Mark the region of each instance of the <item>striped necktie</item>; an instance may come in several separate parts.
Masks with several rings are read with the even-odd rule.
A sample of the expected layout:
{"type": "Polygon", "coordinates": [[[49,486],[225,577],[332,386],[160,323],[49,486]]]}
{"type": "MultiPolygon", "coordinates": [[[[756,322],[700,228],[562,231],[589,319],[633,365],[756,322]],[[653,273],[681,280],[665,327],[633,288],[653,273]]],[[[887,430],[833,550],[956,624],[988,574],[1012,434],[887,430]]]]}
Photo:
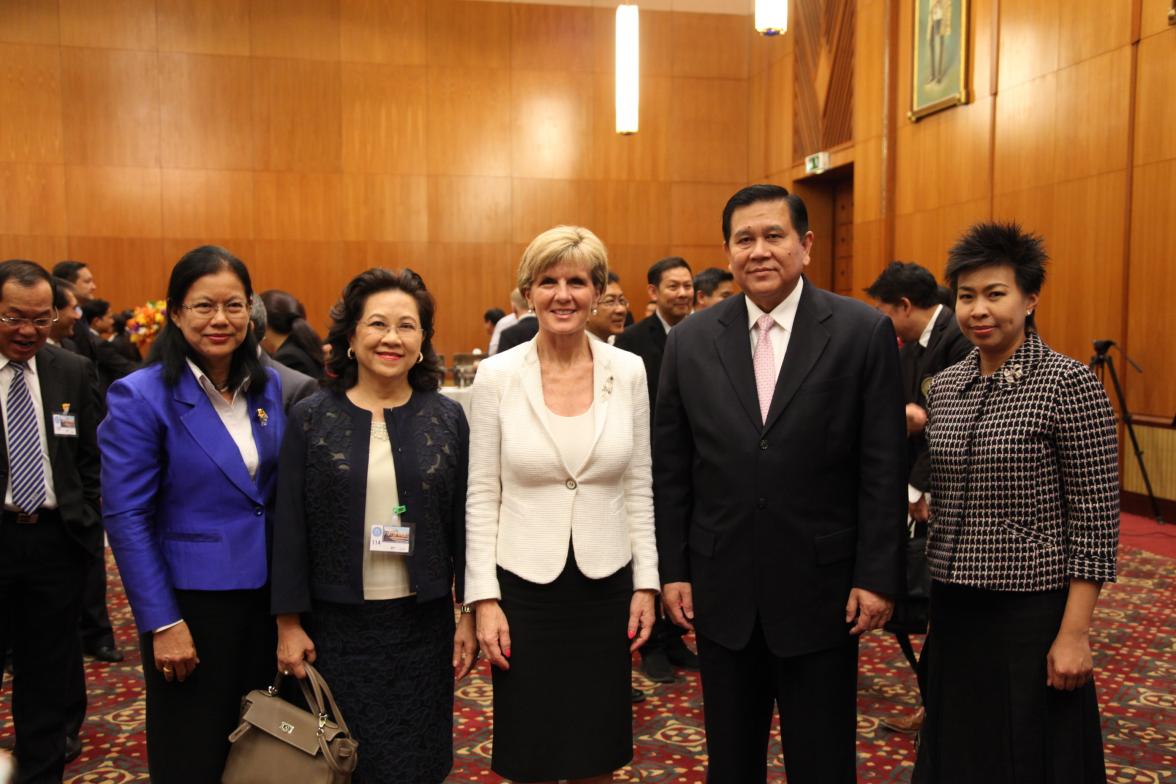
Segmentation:
{"type": "Polygon", "coordinates": [[[13,377],[9,388],[7,406],[7,433],[10,477],[13,504],[22,511],[32,513],[41,507],[46,497],[46,491],[40,437],[36,419],[36,411],[26,381],[26,364],[18,362],[10,362],[8,366],[13,370],[13,377]]]}

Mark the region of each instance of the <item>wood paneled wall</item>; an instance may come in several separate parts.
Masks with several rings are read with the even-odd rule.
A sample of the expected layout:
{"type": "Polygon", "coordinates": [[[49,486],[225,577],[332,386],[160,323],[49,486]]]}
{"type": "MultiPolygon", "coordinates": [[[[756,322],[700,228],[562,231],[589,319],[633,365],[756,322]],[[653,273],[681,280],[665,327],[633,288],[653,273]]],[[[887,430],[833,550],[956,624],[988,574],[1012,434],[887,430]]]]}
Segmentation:
{"type": "MultiPolygon", "coordinates": [[[[853,290],[860,293],[891,258],[916,261],[941,274],[948,248],[963,229],[981,219],[1014,219],[1044,236],[1052,261],[1038,320],[1043,334],[1051,345],[1086,362],[1094,339],[1115,339],[1146,369],[1144,376],[1120,369],[1132,411],[1170,418],[1176,413],[1176,338],[1166,327],[1176,274],[1176,104],[1169,98],[1176,80],[1176,28],[1167,25],[1167,0],[1079,0],[970,0],[971,102],[915,122],[908,121],[913,3],[902,0],[859,0],[854,53],[853,145],[835,151],[835,162],[854,164],[853,290]]],[[[752,42],[750,176],[806,187],[799,161],[814,149],[799,149],[779,127],[791,113],[772,110],[789,102],[791,91],[780,88],[793,76],[792,31],[783,42],[752,42]]],[[[838,5],[834,0],[803,0],[828,12],[838,5]]]]}
{"type": "Polygon", "coordinates": [[[682,254],[698,268],[722,262],[719,218],[725,198],[748,179],[750,26],[745,16],[643,10],[641,132],[622,138],[613,132],[613,11],[605,8],[420,0],[0,0],[0,257],[29,257],[48,265],[70,257],[92,265],[102,294],[122,308],[162,295],[170,267],[183,252],[206,241],[226,245],[248,263],[257,289],[286,288],[304,301],[318,329],[347,278],[370,265],[411,266],[422,274],[439,302],[438,347],[447,354],[487,343],[480,316],[487,306],[505,306],[521,251],[536,233],[562,221],[589,226],[603,238],[631,299],[644,301],[644,269],[664,254],[682,254]]]}

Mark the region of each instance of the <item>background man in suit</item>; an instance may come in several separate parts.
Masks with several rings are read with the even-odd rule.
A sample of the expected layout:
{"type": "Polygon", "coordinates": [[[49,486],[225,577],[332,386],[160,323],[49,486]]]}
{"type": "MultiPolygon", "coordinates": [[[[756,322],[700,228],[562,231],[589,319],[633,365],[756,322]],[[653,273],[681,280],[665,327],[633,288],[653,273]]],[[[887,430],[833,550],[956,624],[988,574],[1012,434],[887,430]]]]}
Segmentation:
{"type": "MultiPolygon", "coordinates": [[[[86,319],[79,319],[75,324],[74,339],[77,353],[91,360],[97,368],[101,389],[104,393],[112,382],[136,370],[138,366],[123,356],[107,341],[100,338],[91,328],[86,319]]],[[[80,306],[84,306],[92,299],[97,287],[91,271],[82,261],[62,261],[54,266],[53,275],[68,281],[74,286],[74,292],[80,306]]]]}
{"type": "Polygon", "coordinates": [[[500,351],[499,344],[503,331],[517,324],[521,314],[527,311],[527,303],[521,292],[517,288],[511,290],[509,297],[511,305],[511,312],[507,314],[497,321],[492,332],[487,354],[492,355],[500,351]]]}
{"type": "MultiPolygon", "coordinates": [[[[682,257],[666,257],[654,263],[647,272],[648,293],[656,307],[652,314],[627,328],[613,341],[617,347],[639,355],[645,364],[649,393],[651,421],[655,413],[659,375],[667,333],[690,314],[693,301],[693,277],[689,264],[682,257]]],[[[685,631],[667,620],[660,610],[649,641],[641,650],[642,670],[651,681],[667,684],[675,680],[673,665],[695,669],[699,666],[697,656],[680,640],[685,631]]]]}
{"type": "Polygon", "coordinates": [[[710,267],[700,271],[693,279],[694,295],[694,312],[698,312],[718,303],[736,293],[733,274],[728,270],[715,267],[710,267]]]}
{"type": "Polygon", "coordinates": [[[48,272],[31,261],[11,260],[0,263],[0,401],[3,417],[0,465],[6,492],[0,522],[0,650],[12,644],[14,672],[13,714],[19,761],[18,784],[62,781],[72,676],[81,665],[77,623],[86,565],[100,555],[102,539],[99,512],[99,462],[96,433],[101,408],[93,366],[86,360],[46,343],[54,316],[52,283],[48,272]]]}
{"type": "Polygon", "coordinates": [[[495,353],[500,353],[527,342],[534,338],[538,332],[539,324],[534,312],[529,310],[523,310],[516,323],[501,332],[495,353]]]}
{"type": "Polygon", "coordinates": [[[655,423],[654,466],[656,517],[664,604],[675,623],[697,630],[709,755],[708,782],[745,784],[766,779],[766,750],[773,705],[779,708],[785,764],[791,784],[832,784],[855,781],[857,634],[883,625],[900,584],[900,549],[903,541],[905,444],[897,341],[890,321],[864,304],[817,289],[801,276],[813,242],[804,201],[775,185],[754,185],[737,192],[723,213],[724,244],[735,279],[744,292],[689,318],[670,333],[663,362],[655,423]]]}
{"type": "Polygon", "coordinates": [[[52,282],[54,289],[54,307],[57,312],[57,319],[50,328],[48,343],[58,346],[77,354],[73,336],[76,322],[80,316],[80,309],[72,286],[69,282],[59,278],[54,278],[52,282]]]}
{"type": "Polygon", "coordinates": [[[271,357],[261,345],[266,333],[267,310],[261,297],[254,296],[251,308],[251,325],[258,344],[258,354],[262,365],[273,369],[278,375],[281,387],[283,408],[287,412],[299,401],[313,394],[319,389],[318,381],[310,376],[287,366],[271,357]]]}
{"type": "MultiPolygon", "coordinates": [[[[903,345],[900,352],[908,437],[908,555],[904,591],[886,628],[894,633],[908,661],[918,674],[916,659],[909,634],[926,634],[930,581],[925,555],[928,517],[929,463],[924,427],[926,423],[926,392],[934,375],[964,358],[973,346],[962,333],[952,310],[940,302],[939,287],[933,275],[919,264],[895,261],[888,265],[865,293],[876,301],[877,310],[889,317],[903,345]]],[[[921,706],[912,716],[882,719],[884,724],[898,731],[915,732],[921,727],[924,712],[921,706]]]]}

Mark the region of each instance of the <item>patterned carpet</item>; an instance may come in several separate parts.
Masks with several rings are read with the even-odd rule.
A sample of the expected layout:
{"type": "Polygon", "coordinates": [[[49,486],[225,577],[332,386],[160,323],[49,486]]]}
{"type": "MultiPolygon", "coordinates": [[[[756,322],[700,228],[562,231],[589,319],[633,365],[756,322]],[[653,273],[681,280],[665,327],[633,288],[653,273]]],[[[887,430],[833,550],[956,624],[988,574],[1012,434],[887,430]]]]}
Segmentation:
{"type": "MultiPolygon", "coordinates": [[[[1098,607],[1094,645],[1110,783],[1115,784],[1159,784],[1176,781],[1176,572],[1176,561],[1126,546],[1121,551],[1121,581],[1107,589],[1098,607]]],[[[119,666],[87,662],[91,699],[82,756],[67,768],[66,781],[76,784],[121,784],[148,781],[144,756],[142,683],[129,610],[112,564],[111,613],[128,660],[119,666]]],[[[636,754],[634,764],[622,771],[617,781],[690,784],[704,781],[705,757],[701,696],[696,674],[683,673],[677,684],[656,686],[635,673],[634,683],[650,695],[635,711],[636,754]]],[[[862,642],[859,687],[859,781],[870,784],[909,782],[913,755],[913,739],[881,728],[877,716],[910,712],[915,702],[914,679],[891,636],[873,632],[862,642]]],[[[491,784],[502,780],[489,772],[489,673],[483,668],[458,688],[455,724],[456,765],[448,781],[454,784],[491,784]]],[[[0,706],[0,745],[11,745],[8,678],[0,706]]],[[[774,741],[770,781],[785,782],[778,743],[774,741]]],[[[566,684],[552,684],[553,692],[576,689],[573,673],[566,684]]]]}

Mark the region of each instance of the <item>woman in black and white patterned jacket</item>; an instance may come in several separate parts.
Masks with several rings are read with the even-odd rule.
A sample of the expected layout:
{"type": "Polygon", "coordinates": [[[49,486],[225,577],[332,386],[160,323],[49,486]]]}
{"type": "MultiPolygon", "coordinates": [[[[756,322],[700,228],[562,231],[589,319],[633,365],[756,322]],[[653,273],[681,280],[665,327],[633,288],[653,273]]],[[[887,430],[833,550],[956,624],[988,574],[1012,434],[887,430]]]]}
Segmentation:
{"type": "Polygon", "coordinates": [[[932,576],[931,628],[921,664],[927,676],[927,713],[913,779],[916,784],[949,783],[1081,784],[1106,781],[1089,635],[1092,614],[1102,583],[1115,580],[1119,514],[1116,421],[1103,387],[1087,367],[1048,348],[1032,326],[1045,275],[1043,241],[1014,224],[982,223],[970,228],[950,251],[946,277],[956,294],[958,324],[977,348],[962,361],[935,376],[928,398],[932,502],[927,554],[932,576]]]}

